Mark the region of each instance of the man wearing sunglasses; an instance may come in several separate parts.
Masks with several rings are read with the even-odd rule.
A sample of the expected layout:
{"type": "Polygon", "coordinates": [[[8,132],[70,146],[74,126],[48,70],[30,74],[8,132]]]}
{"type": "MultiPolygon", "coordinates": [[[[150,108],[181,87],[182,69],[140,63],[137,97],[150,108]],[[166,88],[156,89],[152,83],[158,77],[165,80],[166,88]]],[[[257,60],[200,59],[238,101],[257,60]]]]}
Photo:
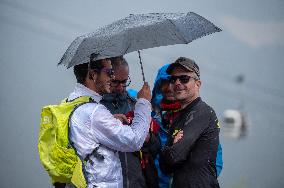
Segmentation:
{"type": "Polygon", "coordinates": [[[110,92],[111,82],[114,78],[111,61],[108,59],[93,61],[91,56],[90,63],[78,65],[74,66],[74,71],[77,81],[75,89],[68,97],[68,101],[72,101],[79,97],[84,96],[90,97],[91,102],[77,106],[71,115],[70,120],[69,140],[71,144],[75,149],[78,155],[83,162],[83,172],[89,188],[92,187],[123,187],[123,181],[119,156],[117,151],[128,152],[138,151],[142,146],[147,135],[151,118],[151,106],[150,102],[151,98],[150,88],[146,82],[138,93],[138,98],[135,107],[135,115],[130,126],[123,125],[122,122],[127,122],[127,118],[123,114],[113,116],[105,106],[99,103],[103,95],[110,92]]]}
{"type": "MultiPolygon", "coordinates": [[[[156,156],[160,149],[160,144],[158,139],[154,134],[150,132],[146,139],[144,145],[140,151],[134,152],[119,152],[119,157],[121,162],[123,178],[123,187],[126,188],[144,188],[149,187],[153,188],[158,187],[158,183],[157,174],[152,156],[156,156]],[[145,171],[146,166],[152,175],[151,180],[150,181],[145,171]],[[146,156],[152,159],[147,158],[148,164],[141,164],[146,156]],[[152,164],[149,163],[152,162],[152,164]]],[[[129,75],[129,67],[127,61],[121,56],[110,59],[112,63],[113,68],[115,77],[111,82],[110,93],[104,94],[101,103],[105,105],[112,114],[126,114],[129,119],[132,119],[132,116],[136,101],[136,99],[131,97],[128,93],[126,89],[130,84],[131,82],[129,75]]]]}
{"type": "Polygon", "coordinates": [[[124,114],[131,110],[134,107],[136,100],[128,95],[126,88],[126,87],[130,86],[131,80],[129,76],[129,68],[128,64],[125,59],[121,56],[118,57],[110,58],[114,72],[115,78],[111,80],[110,85],[110,93],[105,93],[103,96],[101,103],[105,105],[113,114],[124,114]]]}
{"type": "Polygon", "coordinates": [[[165,146],[161,151],[160,160],[160,166],[162,171],[169,174],[173,174],[173,179],[172,186],[177,188],[182,187],[201,187],[206,188],[219,187],[216,169],[216,158],[219,141],[219,122],[213,109],[200,99],[199,92],[201,84],[199,67],[193,60],[184,57],[180,57],[167,68],[167,72],[170,76],[169,81],[174,93],[175,98],[181,105],[180,115],[176,117],[170,129],[169,137],[165,146]]]}

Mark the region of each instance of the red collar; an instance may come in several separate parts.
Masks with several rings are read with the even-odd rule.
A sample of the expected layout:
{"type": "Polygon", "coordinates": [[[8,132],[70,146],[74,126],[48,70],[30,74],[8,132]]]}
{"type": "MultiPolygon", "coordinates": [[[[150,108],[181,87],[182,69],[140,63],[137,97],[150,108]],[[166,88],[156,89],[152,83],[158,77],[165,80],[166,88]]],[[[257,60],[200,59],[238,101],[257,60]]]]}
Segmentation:
{"type": "Polygon", "coordinates": [[[161,104],[161,109],[164,110],[177,110],[181,109],[181,105],[178,101],[170,102],[167,101],[163,99],[163,101],[162,99],[160,106],[161,104]]]}

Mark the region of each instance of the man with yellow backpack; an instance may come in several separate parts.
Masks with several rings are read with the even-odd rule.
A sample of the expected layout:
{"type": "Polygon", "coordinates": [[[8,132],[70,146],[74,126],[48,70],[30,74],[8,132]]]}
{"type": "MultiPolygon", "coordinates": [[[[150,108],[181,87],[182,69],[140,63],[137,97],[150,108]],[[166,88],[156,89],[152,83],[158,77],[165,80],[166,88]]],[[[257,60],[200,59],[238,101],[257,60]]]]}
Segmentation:
{"type": "Polygon", "coordinates": [[[151,93],[148,84],[144,83],[143,87],[138,93],[138,99],[135,108],[134,116],[131,126],[123,126],[123,122],[127,124],[127,118],[122,114],[112,115],[103,105],[99,104],[103,94],[110,92],[110,83],[113,78],[113,73],[110,60],[106,59],[94,61],[91,57],[90,63],[77,65],[73,68],[77,81],[74,91],[60,105],[50,106],[43,108],[41,120],[41,126],[38,145],[41,162],[50,175],[53,183],[63,183],[78,187],[122,187],[123,183],[121,167],[117,151],[128,152],[138,151],[142,146],[147,135],[151,119],[151,93]]]}

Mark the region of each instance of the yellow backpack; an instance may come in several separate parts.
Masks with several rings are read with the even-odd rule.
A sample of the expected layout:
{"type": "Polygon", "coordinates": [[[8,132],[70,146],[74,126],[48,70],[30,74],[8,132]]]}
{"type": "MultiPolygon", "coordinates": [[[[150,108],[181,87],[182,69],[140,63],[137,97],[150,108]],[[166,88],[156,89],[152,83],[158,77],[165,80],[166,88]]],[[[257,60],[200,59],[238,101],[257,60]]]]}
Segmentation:
{"type": "Polygon", "coordinates": [[[80,188],[84,188],[87,186],[85,178],[83,174],[82,167],[82,162],[76,154],[76,152],[69,142],[68,136],[69,124],[69,120],[72,114],[76,108],[85,103],[94,102],[90,97],[83,96],[70,101],[64,100],[58,105],[49,105],[42,108],[40,128],[38,144],[38,149],[41,162],[51,178],[52,182],[53,183],[57,182],[62,183],[73,183],[76,187],[80,188]]]}

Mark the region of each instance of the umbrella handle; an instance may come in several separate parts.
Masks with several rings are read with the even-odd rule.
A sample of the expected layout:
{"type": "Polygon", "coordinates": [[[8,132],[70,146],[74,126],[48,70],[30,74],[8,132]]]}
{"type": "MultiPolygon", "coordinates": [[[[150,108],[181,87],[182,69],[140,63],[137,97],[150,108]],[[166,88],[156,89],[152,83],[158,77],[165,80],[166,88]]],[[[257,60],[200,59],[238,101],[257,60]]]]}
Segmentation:
{"type": "Polygon", "coordinates": [[[140,52],[140,50],[138,50],[139,59],[142,73],[143,81],[144,83],[145,81],[145,77],[142,63],[140,52]]]}

